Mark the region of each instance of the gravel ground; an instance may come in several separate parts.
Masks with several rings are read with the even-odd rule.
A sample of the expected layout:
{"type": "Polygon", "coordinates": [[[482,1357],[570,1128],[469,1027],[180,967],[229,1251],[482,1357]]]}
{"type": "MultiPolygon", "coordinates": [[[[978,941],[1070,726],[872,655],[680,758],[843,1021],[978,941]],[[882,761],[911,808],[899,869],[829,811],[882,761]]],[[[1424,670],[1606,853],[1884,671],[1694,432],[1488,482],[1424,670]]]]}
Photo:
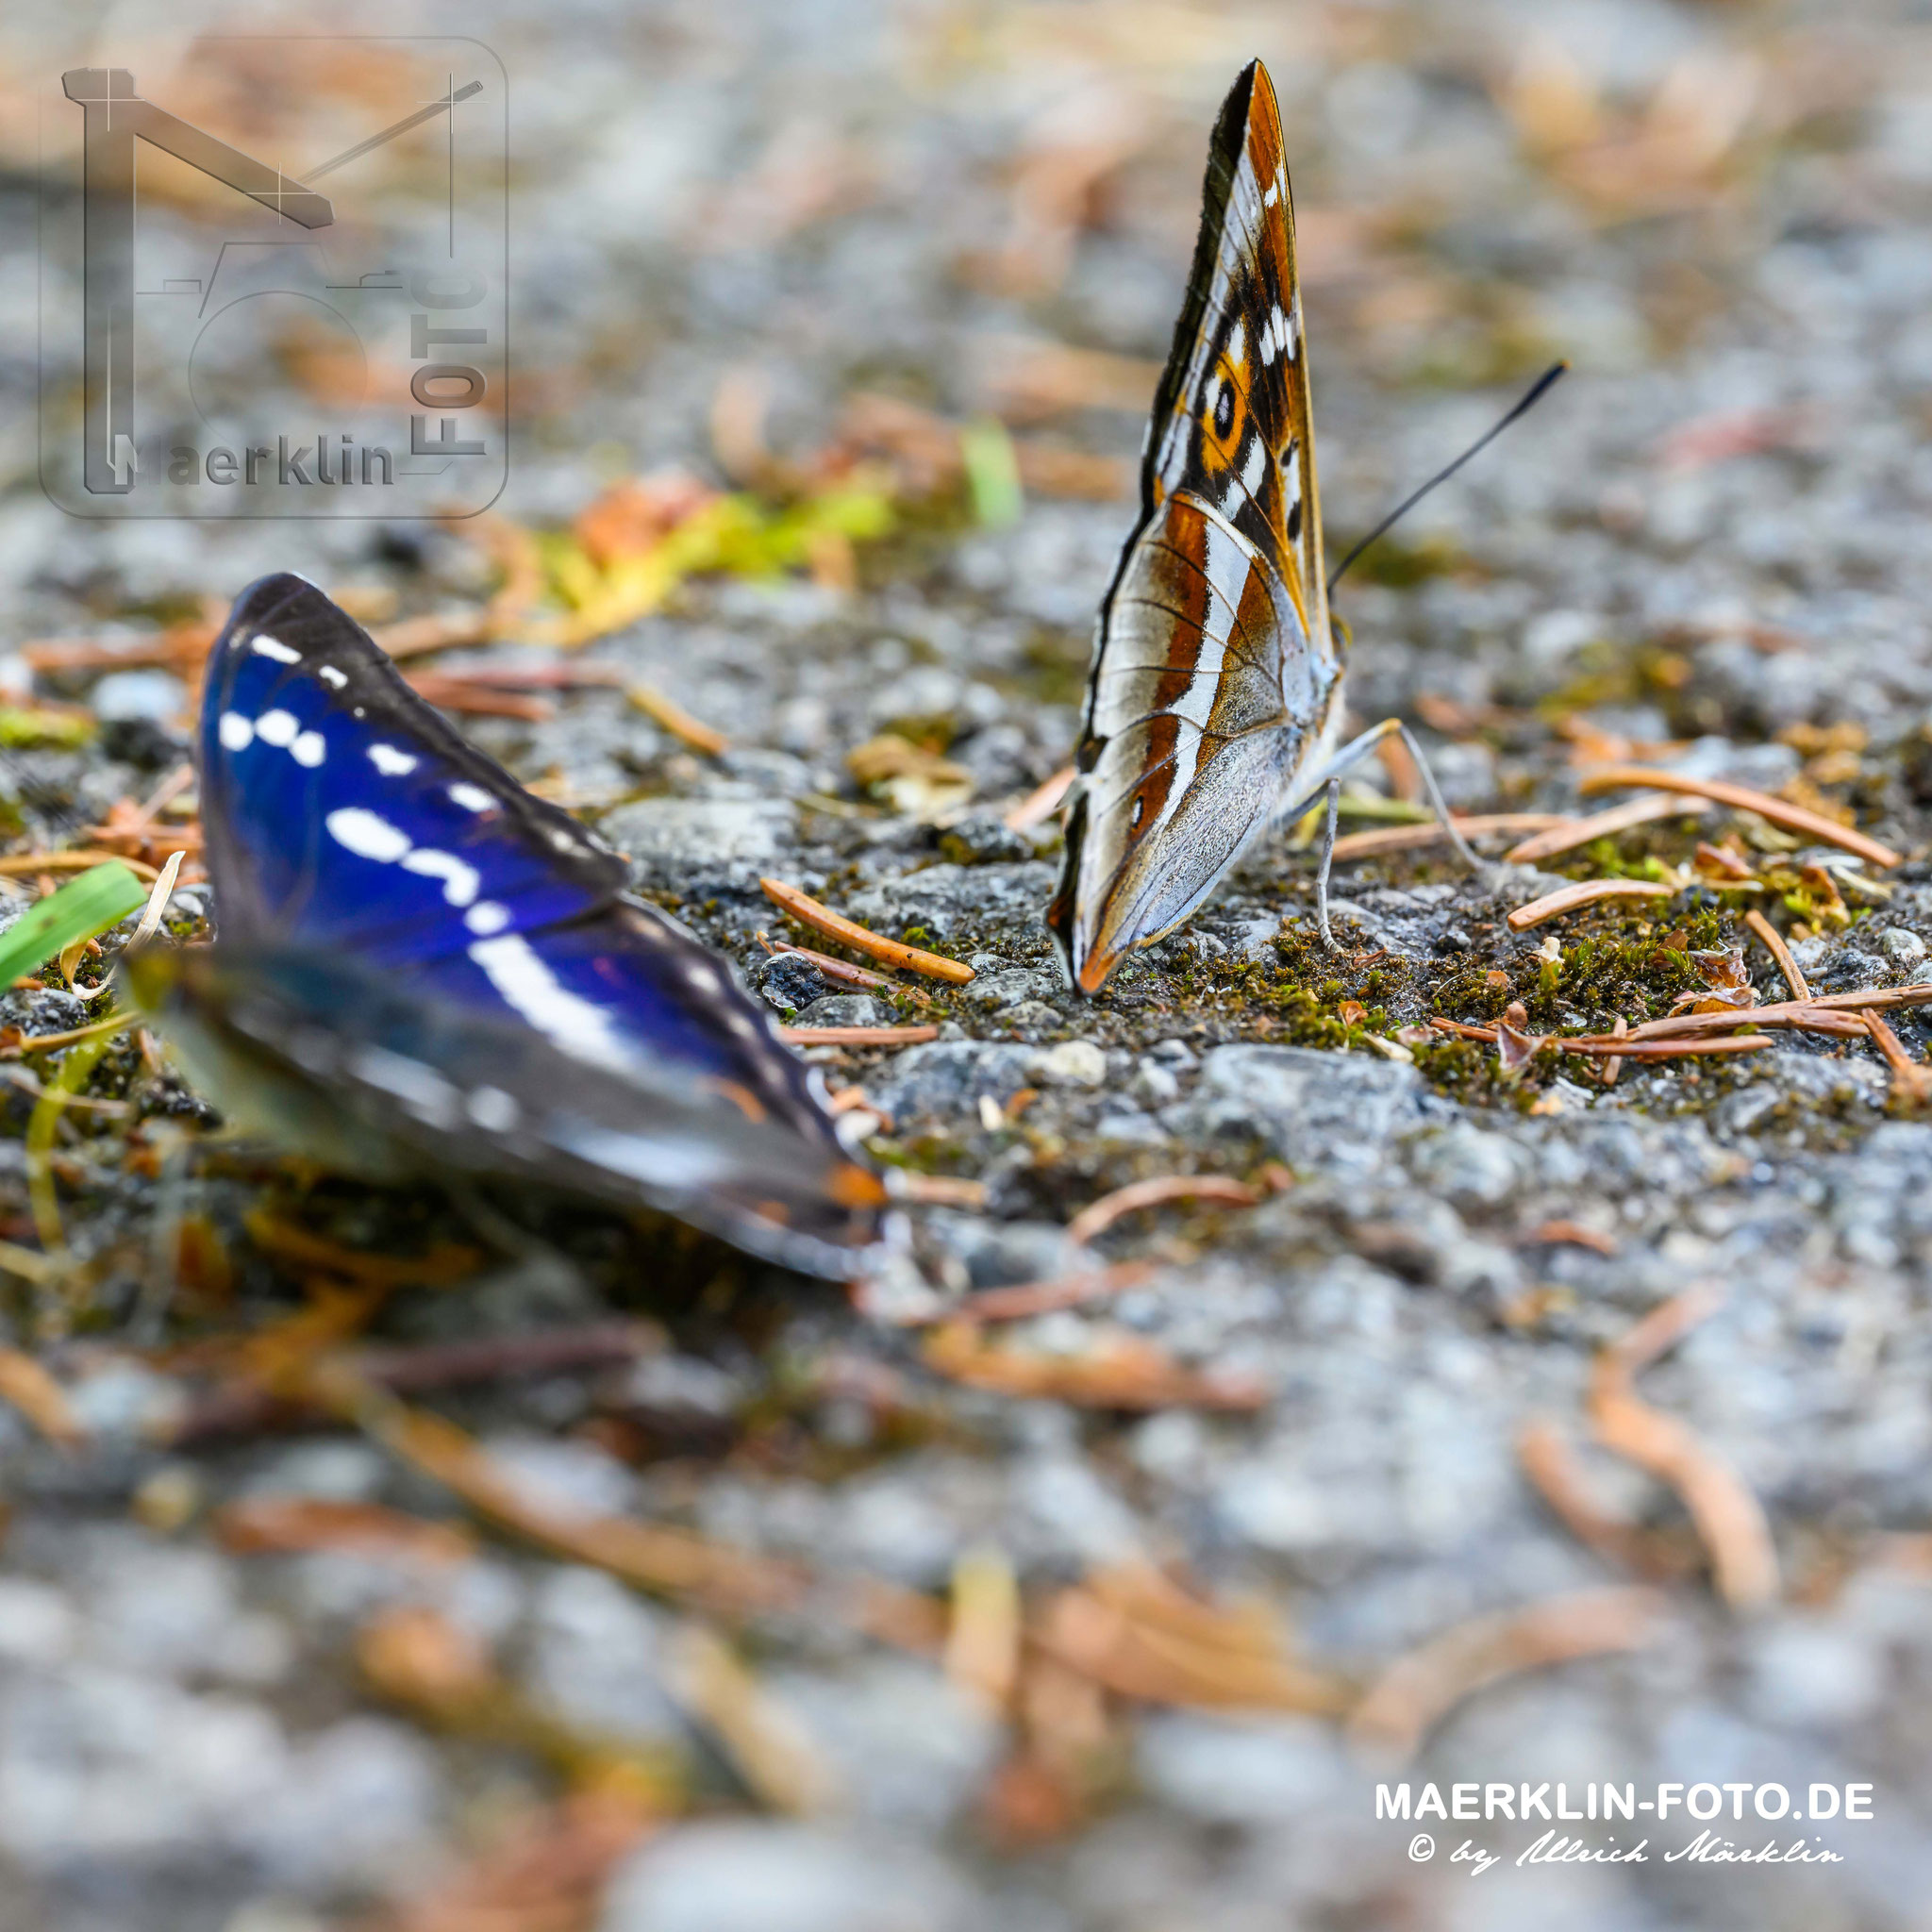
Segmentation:
{"type": "MultiPolygon", "coordinates": [[[[1557,1028],[1660,1012],[1692,983],[1684,949],[1742,941],[1741,909],[1818,926],[1797,955],[1814,988],[1853,991],[1921,976],[1932,935],[1932,31],[1913,9],[1621,1],[1236,9],[728,3],[465,13],[511,78],[517,362],[525,376],[512,480],[500,510],[532,525],[572,517],[614,473],[714,464],[709,412],[721,377],[758,369],[769,437],[803,452],[858,390],[884,391],[955,419],[1013,406],[1016,338],[1158,360],[1215,104],[1251,53],[1270,60],[1295,176],[1330,527],[1342,536],[1488,422],[1553,355],[1576,374],[1508,441],[1439,493],[1342,594],[1363,720],[1405,711],[1424,733],[1453,805],[1561,812],[1579,805],[1578,760],[1634,754],[1704,776],[1846,806],[1907,858],[1844,908],[1705,889],[1641,921],[1593,914],[1512,936],[1503,916],[1558,881],[1524,866],[1468,879],[1423,853],[1337,869],[1342,952],[1309,944],[1311,866],[1284,838],[1259,851],[1209,906],[1089,1008],[1059,989],[1040,916],[1058,843],[1001,816],[1071,745],[1091,618],[1128,505],[1034,494],[995,527],[938,516],[866,550],[858,587],[712,579],[591,652],[729,733],[700,758],[626,705],[620,691],[566,693],[554,719],[464,722],[528,778],[554,778],[778,1010],[806,1024],[930,1020],[940,1037],[902,1050],[816,1048],[887,1119],[874,1145],[895,1165],[984,1185],[916,1213],[921,1278],[880,1283],[869,1310],[673,1232],[288,1175],[220,1152],[132,1158],[125,1128],[84,1129],[65,1151],[93,1311],[64,1337],[24,1291],[12,1338],[51,1368],[87,1434],[79,1449],[0,1408],[0,1932],[1250,1932],[1250,1927],[1915,1927],[1932,1896],[1932,1133],[1865,1042],[1784,1034],[1738,1061],[1627,1065],[1604,1088],[1577,1059],[1506,1076],[1471,1042],[1386,1057],[1368,1041],[1437,1014],[1557,1028]],[[640,1517],[988,1610],[1015,1578],[1037,1633],[1020,1690],[1003,1702],[957,1640],[945,1663],[918,1642],[878,1642],[822,1598],[724,1620],[489,1533],[378,1420],[359,1433],[260,1415],[181,1436],[210,1348],[322,1306],[320,1276],[242,1218],[264,1206],[370,1252],[464,1241],[489,1252],[461,1287],[405,1285],[373,1318],[372,1343],[432,1349],[643,1323],[632,1356],[440,1391],[548,1522],[640,1517]],[[1872,1785],[1871,1821],[1817,1826],[1840,1862],[1784,1866],[1666,1860],[1698,1827],[1618,1825],[1645,1862],[1517,1866],[1541,1824],[1441,1824],[1436,1857],[1374,1810],[1376,1782],[1872,1785]],[[1642,1396],[1768,1516],[1779,1577],[1726,1606],[1670,1489],[1588,1443],[1593,1365],[1648,1312],[1690,1290],[1717,1303],[1642,1379],[1642,1396]],[[1511,1668],[1424,1729],[1411,1759],[1341,1703],[1471,1619],[1599,1599],[1641,1641],[1544,1671],[1511,1668]],[[1284,1634],[1270,1694],[1105,1695],[1069,1617],[1158,1564],[1224,1615],[1200,1641],[1235,1672],[1257,1619],[1284,1634]],[[1142,1271],[1106,1302],[1002,1325],[984,1359],[897,1320],[941,1297],[1060,1276],[1084,1265],[1066,1224],[1132,1179],[1181,1172],[1248,1179],[1254,1204],[1175,1203],[1096,1238],[1142,1271]],[[773,970],[755,937],[779,928],[761,873],[970,961],[965,989],[864,995],[773,970]],[[863,800],[843,765],[858,744],[938,723],[974,798],[940,824],[863,800]],[[1519,1440],[1544,1419],[1575,1445],[1608,1529],[1574,1532],[1526,1480],[1519,1440]],[[388,1541],[311,1533],[301,1549],[249,1547],[247,1525],[387,1524],[388,1541]],[[1152,1394],[1079,1399],[1081,1366],[1139,1359],[1152,1394]],[[208,1231],[194,1270],[152,1260],[158,1224],[208,1231]],[[538,1878],[506,1875],[506,1846],[530,1844],[538,1878]]],[[[142,636],[274,568],[388,597],[405,614],[475,599],[488,571],[461,530],[358,525],[78,524],[35,486],[31,143],[0,184],[0,640],[142,636]]],[[[95,817],[178,757],[183,691],[154,672],[46,684],[113,721],[88,748],[13,753],[20,843],[45,841],[50,798],[95,817]]],[[[1673,820],[1551,865],[1580,876],[1740,830],[1761,871],[1830,858],[1756,822],[1673,820]]],[[[1131,458],[1135,411],[1098,396],[1018,427],[1098,458],[1131,458]]],[[[0,28],[10,101],[69,58],[50,19],[0,28]]],[[[29,1242],[24,1097],[6,1100],[0,1208],[29,1242]]],[[[144,1123],[195,1116],[174,1078],[129,1061],[144,1123]]],[[[81,1010],[58,991],[6,996],[28,1032],[59,1031],[81,1010]]],[[[1765,999],[1784,997],[1759,945],[1744,956],[1765,999]]]]}

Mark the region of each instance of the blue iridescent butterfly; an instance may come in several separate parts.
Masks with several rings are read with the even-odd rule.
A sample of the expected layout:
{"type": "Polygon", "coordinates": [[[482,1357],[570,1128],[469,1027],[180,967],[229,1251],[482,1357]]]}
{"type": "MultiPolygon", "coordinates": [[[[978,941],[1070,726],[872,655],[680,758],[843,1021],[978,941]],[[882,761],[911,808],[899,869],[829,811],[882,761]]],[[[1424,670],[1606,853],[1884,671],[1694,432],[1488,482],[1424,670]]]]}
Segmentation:
{"type": "Polygon", "coordinates": [[[208,659],[199,748],[202,815],[220,939],[216,947],[136,959],[129,979],[189,1068],[237,1120],[343,1170],[386,1179],[411,1170],[540,1179],[616,1204],[661,1208],[760,1255],[808,1272],[847,1278],[878,1235],[882,1185],[841,1146],[818,1074],[786,1049],[724,962],[663,913],[625,893],[625,862],[566,813],[528,793],[416,695],[368,635],[311,584],[281,574],[245,591],[208,659]]]}

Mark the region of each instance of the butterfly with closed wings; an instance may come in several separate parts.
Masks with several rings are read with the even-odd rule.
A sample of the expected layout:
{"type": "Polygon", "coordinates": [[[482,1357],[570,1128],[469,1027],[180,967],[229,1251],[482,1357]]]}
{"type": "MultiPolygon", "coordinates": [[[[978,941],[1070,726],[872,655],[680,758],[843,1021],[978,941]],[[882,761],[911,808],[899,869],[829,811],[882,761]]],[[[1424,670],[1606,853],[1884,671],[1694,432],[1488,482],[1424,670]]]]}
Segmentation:
{"type": "Polygon", "coordinates": [[[380,1179],[412,1171],[538,1180],[622,1207],[658,1208],[785,1265],[841,1279],[853,1276],[880,1232],[882,1184],[841,1145],[817,1074],[786,1049],[723,961],[659,910],[625,893],[625,862],[562,810],[537,798],[446,724],[349,616],[304,579],[284,574],[258,581],[241,596],[208,664],[199,747],[201,806],[219,937],[211,949],[146,949],[128,961],[130,986],[194,1075],[237,1121],[336,1168],[380,1179]]]}
{"type": "MultiPolygon", "coordinates": [[[[1201,230],[1172,351],[1157,390],[1142,461],[1141,513],[1103,602],[1067,817],[1063,874],[1045,915],[1069,982],[1082,993],[1096,993],[1127,952],[1155,943],[1198,908],[1246,847],[1274,822],[1297,817],[1327,791],[1326,837],[1317,878],[1319,930],[1331,945],[1326,893],[1341,773],[1404,724],[1392,718],[1341,744],[1345,653],[1329,615],[1292,213],[1276,95],[1258,60],[1244,69],[1225,100],[1209,147],[1201,230]]],[[[1452,822],[1419,750],[1409,739],[1430,802],[1461,860],[1478,863],[1452,822]]]]}

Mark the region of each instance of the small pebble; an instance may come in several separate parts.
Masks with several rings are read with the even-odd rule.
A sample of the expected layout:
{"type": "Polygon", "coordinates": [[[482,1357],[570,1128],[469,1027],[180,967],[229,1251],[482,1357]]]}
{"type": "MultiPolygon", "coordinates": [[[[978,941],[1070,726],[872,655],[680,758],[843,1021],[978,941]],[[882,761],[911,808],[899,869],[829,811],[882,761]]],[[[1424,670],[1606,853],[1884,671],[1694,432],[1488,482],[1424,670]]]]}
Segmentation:
{"type": "Polygon", "coordinates": [[[1054,1086],[1098,1088],[1104,1084],[1107,1076],[1107,1058],[1101,1048],[1088,1041],[1068,1041],[1041,1054],[1039,1063],[1039,1077],[1046,1084],[1054,1086]]]}
{"type": "Polygon", "coordinates": [[[891,1016],[883,1006],[870,995],[833,995],[817,999],[794,1016],[794,1024],[808,1027],[874,1026],[889,1024],[891,1016]]]}

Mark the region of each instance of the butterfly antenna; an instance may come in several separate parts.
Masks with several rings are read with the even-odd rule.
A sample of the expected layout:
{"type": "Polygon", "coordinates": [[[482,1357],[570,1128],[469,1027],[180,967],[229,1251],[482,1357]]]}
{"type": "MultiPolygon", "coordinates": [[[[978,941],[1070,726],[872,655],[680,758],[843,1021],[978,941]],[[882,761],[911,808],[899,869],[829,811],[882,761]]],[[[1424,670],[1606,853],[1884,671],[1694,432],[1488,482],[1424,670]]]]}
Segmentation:
{"type": "Polygon", "coordinates": [[[1570,368],[1568,360],[1558,360],[1543,373],[1526,393],[1503,417],[1442,470],[1430,477],[1391,511],[1373,530],[1357,541],[1330,575],[1326,589],[1330,597],[1342,575],[1375,542],[1432,491],[1451,477],[1500,435],[1531,409],[1570,368]]]}

